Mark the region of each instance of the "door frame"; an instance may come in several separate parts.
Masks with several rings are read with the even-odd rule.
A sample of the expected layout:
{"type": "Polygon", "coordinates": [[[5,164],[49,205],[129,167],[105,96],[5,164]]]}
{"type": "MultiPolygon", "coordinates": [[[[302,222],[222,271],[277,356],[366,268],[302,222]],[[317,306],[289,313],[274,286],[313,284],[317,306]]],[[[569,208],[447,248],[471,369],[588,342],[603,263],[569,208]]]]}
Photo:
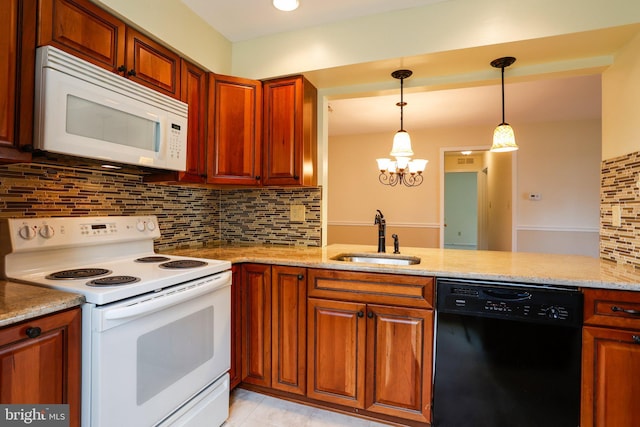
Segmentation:
{"type": "MultiPolygon", "coordinates": [[[[444,203],[445,187],[444,183],[445,173],[445,153],[449,152],[472,151],[489,151],[491,147],[489,144],[484,146],[462,146],[440,147],[440,153],[439,158],[440,164],[439,181],[440,179],[439,202],[439,247],[444,249],[444,203]]],[[[511,200],[512,217],[511,232],[511,251],[516,251],[517,245],[516,223],[517,201],[517,151],[513,153],[511,176],[512,191],[511,200]]]]}

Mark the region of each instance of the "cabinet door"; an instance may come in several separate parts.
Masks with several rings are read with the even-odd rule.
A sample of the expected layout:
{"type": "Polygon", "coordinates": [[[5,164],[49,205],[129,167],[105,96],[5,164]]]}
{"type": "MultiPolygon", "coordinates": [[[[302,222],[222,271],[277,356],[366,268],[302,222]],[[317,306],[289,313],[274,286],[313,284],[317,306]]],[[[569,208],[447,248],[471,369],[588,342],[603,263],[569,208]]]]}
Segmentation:
{"type": "Polygon", "coordinates": [[[125,58],[125,24],[121,21],[87,0],[40,0],[40,15],[38,37],[38,46],[53,45],[83,59],[113,72],[117,71],[119,67],[124,66],[125,58]]]}
{"type": "Polygon", "coordinates": [[[36,26],[36,0],[3,0],[0,4],[0,83],[0,140],[0,163],[7,161],[25,162],[31,159],[30,153],[20,151],[20,147],[32,144],[34,84],[35,38],[36,26]]]}
{"type": "Polygon", "coordinates": [[[186,172],[180,172],[180,181],[189,182],[204,182],[206,174],[206,112],[207,104],[206,99],[207,93],[206,86],[207,80],[205,71],[182,59],[181,84],[181,100],[189,105],[189,109],[187,143],[187,155],[186,172]]]}
{"type": "Polygon", "coordinates": [[[0,401],[4,404],[70,404],[70,426],[80,426],[80,355],[81,313],[79,308],[63,312],[31,320],[12,326],[0,329],[0,401]],[[34,337],[30,339],[30,333],[36,333],[34,337]]]}
{"type": "Polygon", "coordinates": [[[242,378],[245,382],[267,387],[271,387],[271,266],[262,264],[244,264],[242,270],[242,280],[243,288],[242,292],[243,308],[242,320],[243,324],[243,334],[242,351],[243,355],[242,378]]]}
{"type": "Polygon", "coordinates": [[[365,304],[325,300],[308,298],[308,356],[307,397],[333,403],[361,409],[365,408],[365,365],[366,333],[365,304]]]}
{"type": "Polygon", "coordinates": [[[241,291],[242,287],[241,276],[241,267],[238,265],[232,265],[232,272],[231,305],[231,355],[229,375],[230,375],[230,388],[233,389],[242,381],[242,308],[241,291]]]}
{"type": "Polygon", "coordinates": [[[586,326],[583,330],[582,380],[581,427],[607,427],[630,426],[638,425],[638,416],[637,409],[640,405],[640,342],[640,331],[619,330],[586,326]]]}
{"type": "Polygon", "coordinates": [[[302,395],[306,394],[306,269],[297,267],[272,266],[272,375],[271,388],[302,395]]]}
{"type": "Polygon", "coordinates": [[[127,26],[126,33],[126,77],[141,84],[172,97],[180,99],[180,86],[181,58],[175,53],[146,36],[127,26]]]}
{"type": "Polygon", "coordinates": [[[261,82],[242,78],[209,74],[209,113],[207,155],[207,182],[214,184],[260,185],[260,175],[261,161],[260,149],[261,133],[261,105],[262,93],[261,82]]]}
{"type": "Polygon", "coordinates": [[[367,305],[367,399],[366,410],[422,422],[429,422],[431,410],[431,394],[433,326],[433,311],[429,310],[367,305]]]}
{"type": "Polygon", "coordinates": [[[316,167],[316,113],[317,91],[308,81],[301,76],[279,79],[264,82],[263,116],[263,154],[262,181],[264,185],[315,185],[314,175],[316,167]]]}

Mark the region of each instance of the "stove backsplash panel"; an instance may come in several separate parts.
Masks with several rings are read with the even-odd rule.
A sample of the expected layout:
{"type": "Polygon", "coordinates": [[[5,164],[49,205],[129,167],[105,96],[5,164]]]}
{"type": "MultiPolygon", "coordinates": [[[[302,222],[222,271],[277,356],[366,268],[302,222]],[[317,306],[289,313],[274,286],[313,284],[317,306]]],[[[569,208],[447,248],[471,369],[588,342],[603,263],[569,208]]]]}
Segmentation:
{"type": "Polygon", "coordinates": [[[320,188],[222,190],[194,187],[161,185],[144,183],[142,176],[121,174],[36,164],[17,164],[13,165],[0,165],[0,217],[104,216],[115,215],[156,215],[159,220],[162,238],[155,243],[157,250],[185,247],[197,247],[207,244],[223,242],[317,246],[321,244],[320,218],[321,192],[320,188]],[[305,204],[306,218],[305,223],[294,223],[289,220],[289,204],[305,204]]]}

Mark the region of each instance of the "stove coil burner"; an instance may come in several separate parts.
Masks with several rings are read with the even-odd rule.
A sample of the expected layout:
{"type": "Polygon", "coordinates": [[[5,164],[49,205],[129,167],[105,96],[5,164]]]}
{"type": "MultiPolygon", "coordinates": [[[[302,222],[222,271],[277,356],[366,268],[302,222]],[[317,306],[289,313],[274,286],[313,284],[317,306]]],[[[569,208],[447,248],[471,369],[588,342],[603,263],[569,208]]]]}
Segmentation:
{"type": "Polygon", "coordinates": [[[148,257],[144,257],[138,258],[134,260],[135,262],[144,263],[156,263],[165,261],[169,261],[170,259],[169,257],[161,256],[146,256],[148,257]]]}
{"type": "Polygon", "coordinates": [[[121,276],[110,276],[99,278],[92,280],[87,283],[88,286],[117,286],[130,284],[135,283],[140,281],[140,278],[132,276],[121,276]]]}
{"type": "Polygon", "coordinates": [[[65,270],[56,272],[50,274],[45,277],[47,279],[57,280],[74,279],[84,279],[94,277],[103,276],[111,273],[111,270],[99,268],[82,268],[78,269],[65,270]]]}
{"type": "Polygon", "coordinates": [[[199,267],[203,266],[208,264],[206,262],[197,260],[176,260],[174,261],[166,262],[159,265],[161,268],[170,269],[185,269],[199,267]]]}

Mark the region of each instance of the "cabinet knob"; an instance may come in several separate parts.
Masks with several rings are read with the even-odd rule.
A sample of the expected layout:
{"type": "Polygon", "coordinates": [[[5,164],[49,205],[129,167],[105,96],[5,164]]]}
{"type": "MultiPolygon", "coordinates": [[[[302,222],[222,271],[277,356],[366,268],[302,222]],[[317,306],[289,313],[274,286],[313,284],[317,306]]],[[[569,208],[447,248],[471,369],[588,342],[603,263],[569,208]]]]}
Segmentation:
{"type": "Polygon", "coordinates": [[[125,65],[122,65],[117,68],[117,71],[121,73],[125,73],[126,72],[126,68],[125,65]]]}
{"type": "Polygon", "coordinates": [[[41,332],[42,332],[40,327],[28,327],[25,332],[28,337],[31,338],[35,338],[39,336],[40,336],[41,332]]]}
{"type": "Polygon", "coordinates": [[[255,180],[259,181],[261,179],[261,175],[260,177],[259,175],[255,177],[255,180]]]}
{"type": "Polygon", "coordinates": [[[359,311],[357,314],[358,317],[360,318],[364,317],[364,313],[363,311],[359,311]]]}
{"type": "Polygon", "coordinates": [[[370,319],[374,317],[374,313],[371,311],[369,311],[367,315],[370,319]]]}
{"type": "Polygon", "coordinates": [[[299,280],[303,280],[304,279],[304,275],[300,274],[297,276],[298,281],[299,280]]]}
{"type": "Polygon", "coordinates": [[[632,337],[632,341],[633,340],[635,344],[640,344],[640,336],[636,335],[633,335],[632,337]]]}
{"type": "Polygon", "coordinates": [[[134,69],[130,69],[127,73],[128,76],[136,76],[136,71],[134,69]]]}
{"type": "Polygon", "coordinates": [[[297,179],[298,181],[299,177],[298,175],[294,175],[293,177],[296,181],[297,179]]]}

